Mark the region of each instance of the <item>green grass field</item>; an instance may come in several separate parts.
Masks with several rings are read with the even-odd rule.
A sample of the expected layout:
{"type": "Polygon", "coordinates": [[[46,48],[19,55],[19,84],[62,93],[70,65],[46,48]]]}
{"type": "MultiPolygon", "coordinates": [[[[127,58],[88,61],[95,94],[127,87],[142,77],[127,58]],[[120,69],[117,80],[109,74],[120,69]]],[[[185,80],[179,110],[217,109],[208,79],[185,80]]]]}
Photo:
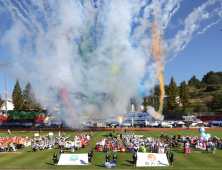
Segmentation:
{"type": "MultiPolygon", "coordinates": [[[[94,150],[93,157],[93,161],[91,166],[70,166],[72,165],[63,166],[57,165],[56,167],[53,163],[52,156],[55,151],[59,152],[59,149],[56,147],[50,150],[32,152],[31,147],[27,147],[16,152],[24,152],[21,154],[0,154],[0,169],[104,169],[105,155],[107,154],[104,152],[98,152],[94,150]]],[[[211,151],[204,151],[197,149],[191,148],[191,154],[186,154],[178,148],[170,148],[174,153],[174,168],[168,167],[141,167],[135,169],[222,169],[222,163],[221,165],[222,155],[222,149],[216,149],[216,153],[212,155],[211,151]],[[201,152],[194,152],[199,151],[201,152]]],[[[184,136],[189,136],[194,135],[200,136],[198,130],[184,130],[180,131],[174,130],[167,130],[163,131],[129,131],[126,133],[133,133],[136,135],[144,135],[144,137],[153,137],[158,138],[161,133],[167,134],[170,136],[177,135],[180,133],[184,136]]],[[[117,152],[118,160],[117,169],[134,169],[132,161],[132,153],[125,153],[117,152]]],[[[102,136],[106,137],[113,131],[93,131],[93,135],[90,142],[89,146],[84,149],[78,150],[80,151],[75,150],[75,153],[88,153],[89,149],[94,147],[96,143],[102,136]]],[[[12,132],[11,136],[16,136],[20,137],[24,136],[33,137],[35,132],[12,132]]],[[[216,136],[222,139],[222,130],[206,130],[206,133],[210,133],[212,136],[216,136]]],[[[66,135],[71,134],[71,139],[75,136],[75,132],[67,131],[66,135]]],[[[8,135],[7,132],[0,132],[0,136],[4,137],[8,135]]],[[[114,153],[112,151],[110,154],[111,161],[114,153]]],[[[58,135],[58,131],[53,131],[54,135],[58,135]]],[[[41,134],[48,134],[48,132],[41,132],[41,134]]],[[[116,131],[116,133],[124,133],[122,130],[122,132],[116,131]]],[[[65,153],[72,153],[69,151],[65,151],[65,153]]],[[[83,132],[90,134],[89,130],[88,132],[83,132]]],[[[147,152],[151,151],[148,148],[147,152]]],[[[78,133],[83,133],[82,131],[78,133]]]]}

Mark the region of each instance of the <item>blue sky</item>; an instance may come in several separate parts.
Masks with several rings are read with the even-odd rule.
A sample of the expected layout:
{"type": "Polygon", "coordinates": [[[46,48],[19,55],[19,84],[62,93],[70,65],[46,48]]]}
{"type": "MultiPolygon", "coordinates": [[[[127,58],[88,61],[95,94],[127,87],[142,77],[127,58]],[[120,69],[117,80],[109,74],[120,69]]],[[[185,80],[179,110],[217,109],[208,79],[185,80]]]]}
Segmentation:
{"type": "MultiPolygon", "coordinates": [[[[169,84],[172,75],[178,86],[184,79],[186,82],[194,75],[200,80],[202,79],[203,75],[210,71],[219,72],[217,71],[222,71],[221,67],[222,59],[222,22],[217,23],[219,24],[211,26],[204,34],[198,36],[191,40],[185,49],[178,54],[176,58],[169,63],[165,65],[165,69],[163,73],[165,81],[165,84],[169,84]]],[[[165,32],[164,38],[168,39],[173,37],[178,31],[184,28],[183,20],[196,8],[202,4],[206,0],[183,0],[180,5],[180,9],[176,13],[171,19],[167,28],[165,32]]],[[[0,37],[4,34],[7,29],[11,26],[12,22],[10,15],[0,15],[0,21],[1,25],[0,32],[0,37]]],[[[11,62],[10,55],[11,49],[8,49],[4,46],[0,46],[0,62],[11,62]]],[[[12,93],[15,84],[16,78],[10,72],[10,68],[8,68],[8,75],[7,80],[8,86],[7,88],[10,93],[12,93]]],[[[0,67],[0,94],[4,97],[5,83],[5,76],[4,69],[0,67]]],[[[219,18],[216,16],[202,22],[201,22],[199,31],[209,24],[216,21],[219,18]]],[[[213,6],[209,6],[206,11],[211,11],[216,4],[213,6]]],[[[19,81],[22,88],[26,87],[24,82],[19,81]]],[[[169,58],[173,57],[170,54],[169,58]]]]}

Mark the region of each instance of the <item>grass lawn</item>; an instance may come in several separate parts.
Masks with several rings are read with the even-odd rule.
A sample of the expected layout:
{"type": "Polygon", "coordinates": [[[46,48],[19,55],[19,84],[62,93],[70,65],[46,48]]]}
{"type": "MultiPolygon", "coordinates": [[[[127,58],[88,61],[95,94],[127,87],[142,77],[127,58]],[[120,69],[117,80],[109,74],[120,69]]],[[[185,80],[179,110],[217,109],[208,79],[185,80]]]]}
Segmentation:
{"type": "MultiPolygon", "coordinates": [[[[24,152],[21,154],[0,154],[0,169],[104,169],[105,155],[107,154],[104,152],[98,152],[94,150],[93,155],[93,161],[91,166],[73,166],[71,165],[63,166],[57,165],[56,167],[53,163],[52,156],[55,151],[59,152],[59,149],[56,147],[50,150],[32,152],[31,147],[27,147],[16,152],[24,152]]],[[[191,148],[191,154],[186,154],[178,148],[170,148],[174,153],[174,167],[140,167],[135,169],[222,169],[222,150],[216,148],[216,153],[212,155],[211,151],[203,151],[199,149],[191,148]],[[201,152],[194,152],[199,151],[201,152]]],[[[184,136],[200,136],[199,130],[183,130],[179,131],[175,130],[167,130],[163,131],[127,131],[127,133],[133,133],[136,135],[144,135],[144,137],[153,137],[158,138],[161,133],[168,134],[168,136],[178,135],[180,132],[184,136]]],[[[132,153],[125,153],[117,152],[118,160],[117,169],[134,169],[132,161],[132,153]]],[[[93,149],[96,143],[102,136],[106,137],[113,131],[93,131],[93,135],[90,142],[89,146],[83,150],[75,151],[75,153],[88,153],[88,152],[92,146],[93,149]]],[[[12,131],[11,135],[20,137],[24,136],[33,137],[35,132],[14,132],[12,131]]],[[[216,136],[222,139],[222,130],[207,130],[206,128],[206,133],[210,133],[212,136],[216,136]]],[[[71,139],[75,136],[75,132],[67,131],[66,135],[71,134],[71,139]]],[[[7,132],[0,132],[0,136],[4,137],[8,135],[7,132]]],[[[112,162],[113,151],[109,154],[112,162]]],[[[58,135],[58,131],[53,131],[54,135],[58,135]]],[[[48,134],[48,132],[41,132],[41,134],[48,134]]],[[[124,133],[122,130],[122,132],[116,131],[116,133],[124,133]]],[[[65,151],[65,153],[72,153],[69,151],[65,151]]],[[[147,153],[151,150],[147,149],[147,153]]],[[[89,134],[89,132],[84,132],[89,134]]],[[[78,133],[83,133],[82,131],[78,133]]]]}

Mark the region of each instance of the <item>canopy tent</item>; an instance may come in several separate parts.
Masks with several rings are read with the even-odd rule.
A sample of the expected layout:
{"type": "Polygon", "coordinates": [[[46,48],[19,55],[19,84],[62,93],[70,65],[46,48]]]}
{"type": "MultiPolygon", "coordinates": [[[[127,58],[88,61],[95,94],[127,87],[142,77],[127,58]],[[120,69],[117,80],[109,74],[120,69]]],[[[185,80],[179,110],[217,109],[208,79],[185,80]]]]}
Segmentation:
{"type": "Polygon", "coordinates": [[[109,126],[113,124],[117,125],[120,124],[116,121],[111,122],[107,123],[108,127],[109,126]]]}
{"type": "Polygon", "coordinates": [[[186,124],[185,123],[181,121],[180,121],[178,122],[177,123],[177,124],[182,125],[186,124]]]}
{"type": "Polygon", "coordinates": [[[34,124],[47,124],[44,122],[37,122],[34,124]]]}
{"type": "Polygon", "coordinates": [[[61,122],[61,125],[65,126],[66,124],[66,122],[61,122]]]}
{"type": "Polygon", "coordinates": [[[131,119],[138,120],[141,118],[137,117],[128,117],[127,120],[133,120],[131,119]]]}
{"type": "Polygon", "coordinates": [[[158,123],[154,122],[149,122],[149,124],[147,125],[152,126],[158,126],[158,123]]]}
{"type": "Polygon", "coordinates": [[[210,122],[210,124],[222,124],[222,121],[212,121],[214,122],[210,122]]]}
{"type": "Polygon", "coordinates": [[[8,118],[9,120],[24,119],[34,119],[34,120],[38,118],[39,114],[38,112],[32,111],[27,111],[29,112],[23,111],[19,111],[21,112],[10,112],[8,118]]]}
{"type": "Polygon", "coordinates": [[[125,116],[135,116],[135,113],[133,112],[128,112],[130,113],[126,113],[125,116]]]}
{"type": "Polygon", "coordinates": [[[139,125],[139,123],[137,122],[132,123],[135,125],[139,125]]]}
{"type": "Polygon", "coordinates": [[[23,121],[22,126],[32,126],[32,123],[30,122],[24,122],[23,121]]]}
{"type": "Polygon", "coordinates": [[[144,122],[134,122],[134,125],[144,125],[146,123],[144,122]]]}
{"type": "Polygon", "coordinates": [[[123,122],[122,121],[121,126],[131,126],[131,122],[123,122]]]}
{"type": "Polygon", "coordinates": [[[138,116],[147,116],[149,114],[145,112],[143,113],[138,113],[138,116]]]}
{"type": "Polygon", "coordinates": [[[143,116],[139,118],[141,119],[140,120],[150,119],[149,118],[148,116],[143,116]]]}
{"type": "Polygon", "coordinates": [[[13,126],[17,126],[22,125],[18,122],[12,122],[7,125],[13,126]]]}
{"type": "Polygon", "coordinates": [[[51,125],[55,126],[56,125],[60,125],[62,123],[56,122],[51,122],[51,125]]]}
{"type": "Polygon", "coordinates": [[[10,124],[6,123],[2,123],[1,126],[8,126],[10,124]]]}
{"type": "Polygon", "coordinates": [[[87,122],[84,124],[93,124],[93,122],[91,121],[87,122]]]}

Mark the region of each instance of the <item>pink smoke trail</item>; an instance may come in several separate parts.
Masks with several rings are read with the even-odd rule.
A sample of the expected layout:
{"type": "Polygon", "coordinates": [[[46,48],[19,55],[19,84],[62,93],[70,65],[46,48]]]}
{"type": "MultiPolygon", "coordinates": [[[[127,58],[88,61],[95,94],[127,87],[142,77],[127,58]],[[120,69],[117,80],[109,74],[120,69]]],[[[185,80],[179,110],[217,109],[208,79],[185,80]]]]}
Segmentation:
{"type": "Polygon", "coordinates": [[[60,88],[58,89],[62,94],[62,96],[61,96],[64,100],[66,104],[66,107],[69,109],[69,113],[72,119],[73,118],[75,122],[76,120],[76,114],[73,108],[72,108],[70,103],[68,99],[68,94],[64,88],[60,88]]]}

